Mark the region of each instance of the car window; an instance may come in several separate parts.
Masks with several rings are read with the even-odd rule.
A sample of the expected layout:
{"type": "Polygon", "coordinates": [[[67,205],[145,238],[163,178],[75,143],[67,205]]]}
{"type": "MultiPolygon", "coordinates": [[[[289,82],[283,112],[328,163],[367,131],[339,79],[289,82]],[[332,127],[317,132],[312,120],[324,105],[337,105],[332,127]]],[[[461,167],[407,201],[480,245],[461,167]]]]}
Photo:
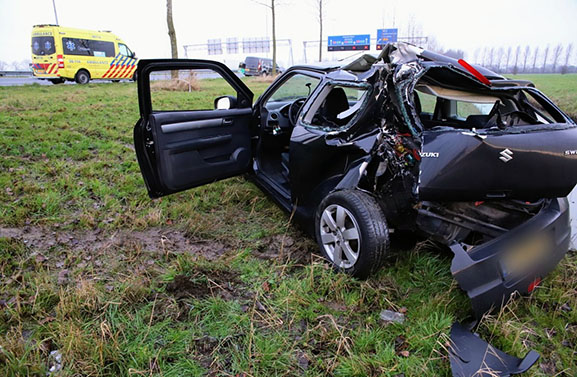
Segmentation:
{"type": "Polygon", "coordinates": [[[460,101],[455,101],[456,107],[456,117],[461,119],[465,119],[471,115],[488,115],[491,111],[495,104],[495,101],[487,103],[466,102],[460,101]]]}
{"type": "Polygon", "coordinates": [[[437,99],[435,96],[418,91],[414,92],[417,93],[421,108],[421,113],[424,113],[432,115],[434,112],[437,99]]]}
{"type": "Polygon", "coordinates": [[[331,85],[330,84],[325,87],[311,106],[303,120],[306,125],[318,128],[327,131],[341,130],[348,127],[363,105],[368,97],[368,86],[361,86],[331,85]]]}
{"type": "Polygon", "coordinates": [[[126,56],[131,56],[132,54],[130,50],[126,45],[122,44],[118,44],[120,54],[126,56]]]}
{"type": "Polygon", "coordinates": [[[53,36],[45,36],[41,37],[32,37],[32,53],[35,55],[50,55],[55,53],[54,40],[53,36]]]}
{"type": "Polygon", "coordinates": [[[154,112],[165,111],[189,111],[210,110],[214,110],[214,101],[217,97],[226,96],[238,97],[237,91],[217,72],[209,69],[193,70],[182,70],[155,71],[150,74],[150,90],[152,109],[154,112]]]}
{"type": "Polygon", "coordinates": [[[269,106],[277,107],[277,103],[286,103],[291,102],[299,98],[306,98],[313,92],[320,82],[320,79],[302,74],[298,73],[293,75],[282,84],[266,101],[264,105],[265,107],[269,108],[269,106]]]}
{"type": "Polygon", "coordinates": [[[115,57],[115,52],[114,43],[112,42],[92,40],[88,39],[74,38],[62,37],[63,51],[65,55],[91,56],[106,57],[115,57]]]}
{"type": "Polygon", "coordinates": [[[542,98],[534,93],[530,91],[523,91],[524,95],[523,97],[526,101],[533,112],[533,114],[537,119],[540,122],[545,124],[557,122],[563,123],[565,120],[563,116],[550,105],[542,98]]]}

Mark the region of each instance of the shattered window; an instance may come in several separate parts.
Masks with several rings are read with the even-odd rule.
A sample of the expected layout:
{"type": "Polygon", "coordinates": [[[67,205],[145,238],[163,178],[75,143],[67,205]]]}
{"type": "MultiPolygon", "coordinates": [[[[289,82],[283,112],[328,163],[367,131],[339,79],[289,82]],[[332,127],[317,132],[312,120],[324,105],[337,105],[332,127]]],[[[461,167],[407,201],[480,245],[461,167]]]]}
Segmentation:
{"type": "Polygon", "coordinates": [[[553,108],[540,98],[531,92],[529,91],[523,91],[526,95],[526,99],[531,109],[534,113],[535,117],[542,123],[565,122],[565,121],[559,112],[555,112],[553,108]]]}
{"type": "Polygon", "coordinates": [[[338,130],[348,125],[361,108],[367,97],[368,90],[367,87],[356,86],[328,85],[323,90],[305,117],[304,122],[309,125],[320,128],[327,131],[338,130]]]}

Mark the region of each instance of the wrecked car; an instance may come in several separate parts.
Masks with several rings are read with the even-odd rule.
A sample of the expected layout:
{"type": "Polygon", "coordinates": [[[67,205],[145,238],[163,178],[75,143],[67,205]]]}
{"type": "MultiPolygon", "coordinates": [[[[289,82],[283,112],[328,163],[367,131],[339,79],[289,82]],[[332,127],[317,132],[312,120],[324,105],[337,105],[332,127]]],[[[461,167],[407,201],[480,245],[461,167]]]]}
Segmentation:
{"type": "Polygon", "coordinates": [[[418,231],[447,246],[454,254],[450,271],[468,295],[477,315],[502,304],[513,291],[528,293],[556,266],[568,250],[570,235],[568,202],[565,198],[577,182],[577,125],[530,82],[507,79],[488,70],[404,43],[389,44],[378,57],[366,55],[342,67],[293,66],[277,78],[253,105],[253,95],[246,85],[222,63],[203,60],[140,60],[137,71],[140,117],[134,129],[135,150],[149,195],[154,199],[243,173],[315,236],[323,255],[336,269],[364,279],[381,267],[389,248],[389,236],[396,231],[418,231]],[[179,70],[210,71],[226,80],[229,95],[215,97],[213,109],[169,111],[157,110],[151,101],[151,78],[155,72],[179,70]]]}

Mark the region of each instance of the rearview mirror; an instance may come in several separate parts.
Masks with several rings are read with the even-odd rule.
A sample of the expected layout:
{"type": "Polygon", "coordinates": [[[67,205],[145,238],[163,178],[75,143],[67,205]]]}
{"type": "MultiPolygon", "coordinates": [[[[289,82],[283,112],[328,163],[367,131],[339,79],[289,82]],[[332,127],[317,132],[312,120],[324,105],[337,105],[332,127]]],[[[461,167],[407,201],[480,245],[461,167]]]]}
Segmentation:
{"type": "Polygon", "coordinates": [[[236,107],[237,100],[236,97],[232,96],[220,96],[222,97],[217,97],[214,101],[214,109],[217,110],[226,110],[231,109],[236,107]]]}

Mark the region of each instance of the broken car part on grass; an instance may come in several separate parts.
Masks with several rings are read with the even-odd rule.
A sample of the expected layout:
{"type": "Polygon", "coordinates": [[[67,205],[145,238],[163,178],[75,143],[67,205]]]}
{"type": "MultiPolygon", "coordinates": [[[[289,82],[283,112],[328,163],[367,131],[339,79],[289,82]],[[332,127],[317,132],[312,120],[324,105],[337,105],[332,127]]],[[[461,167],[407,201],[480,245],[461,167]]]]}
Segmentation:
{"type": "Polygon", "coordinates": [[[528,370],[539,358],[539,354],[535,351],[531,351],[522,359],[511,356],[480,339],[478,335],[470,332],[469,329],[458,323],[453,323],[451,330],[451,342],[449,346],[449,356],[452,372],[454,377],[493,377],[497,376],[502,377],[507,377],[513,374],[519,374],[528,370]]]}
{"type": "Polygon", "coordinates": [[[287,70],[252,104],[253,94],[237,76],[221,63],[203,60],[141,60],[137,69],[140,118],[134,129],[135,148],[150,197],[159,197],[244,173],[316,237],[322,253],[335,269],[363,278],[381,267],[389,246],[389,235],[397,230],[421,232],[444,245],[454,253],[450,272],[470,297],[476,317],[501,306],[515,290],[526,295],[561,261],[568,249],[570,232],[567,196],[577,181],[577,125],[529,82],[507,79],[490,71],[404,43],[388,44],[378,58],[366,55],[345,66],[324,68],[297,65],[287,70]],[[226,81],[229,91],[237,94],[215,98],[214,109],[186,109],[182,111],[158,111],[152,98],[160,94],[150,89],[151,72],[180,70],[209,70],[226,81]]]}

